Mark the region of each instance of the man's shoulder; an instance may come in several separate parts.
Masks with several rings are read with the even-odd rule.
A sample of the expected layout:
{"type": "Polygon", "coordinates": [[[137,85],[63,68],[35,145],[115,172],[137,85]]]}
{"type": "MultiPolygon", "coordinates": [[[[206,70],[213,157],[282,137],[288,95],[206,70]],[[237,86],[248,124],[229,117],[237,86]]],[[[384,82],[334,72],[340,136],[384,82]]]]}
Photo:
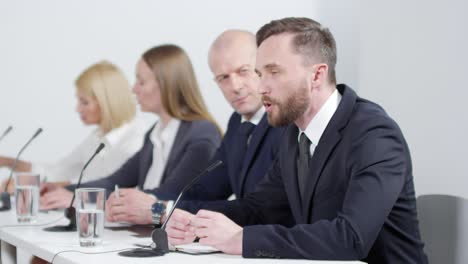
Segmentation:
{"type": "Polygon", "coordinates": [[[377,127],[382,126],[392,128],[398,128],[398,126],[394,119],[392,119],[386,111],[378,104],[369,100],[362,98],[357,98],[355,106],[353,110],[353,114],[351,117],[350,123],[351,125],[365,129],[371,127],[377,127]]]}
{"type": "Polygon", "coordinates": [[[344,84],[340,84],[336,86],[342,96],[341,101],[338,107],[337,112],[332,120],[336,119],[334,123],[335,124],[340,127],[350,127],[350,126],[357,130],[364,129],[375,126],[384,125],[394,127],[398,127],[396,123],[387,113],[382,106],[370,100],[361,97],[350,87],[344,84]]]}
{"type": "Polygon", "coordinates": [[[238,127],[241,121],[241,115],[236,112],[233,112],[230,117],[228,123],[227,130],[226,132],[235,128],[238,127]]]}

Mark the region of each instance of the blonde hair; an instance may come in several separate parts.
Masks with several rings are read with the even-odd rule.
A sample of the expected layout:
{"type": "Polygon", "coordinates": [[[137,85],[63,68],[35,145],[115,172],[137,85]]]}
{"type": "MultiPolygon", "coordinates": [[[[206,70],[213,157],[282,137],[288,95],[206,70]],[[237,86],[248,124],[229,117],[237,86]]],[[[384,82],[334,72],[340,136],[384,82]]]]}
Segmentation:
{"type": "Polygon", "coordinates": [[[151,69],[160,88],[161,94],[161,103],[167,113],[171,116],[178,119],[187,121],[200,120],[207,120],[213,123],[218,129],[221,135],[222,131],[214,119],[208,111],[200,92],[191,61],[185,51],[181,48],[175,45],[169,44],[157,46],[150,49],[143,54],[142,58],[151,69]]]}
{"type": "Polygon", "coordinates": [[[81,73],[75,82],[77,91],[81,92],[96,99],[101,110],[101,121],[99,125],[101,131],[105,134],[112,130],[121,126],[125,123],[130,121],[135,117],[136,111],[136,104],[132,96],[129,83],[121,71],[116,66],[106,60],[92,65],[81,73]]]}

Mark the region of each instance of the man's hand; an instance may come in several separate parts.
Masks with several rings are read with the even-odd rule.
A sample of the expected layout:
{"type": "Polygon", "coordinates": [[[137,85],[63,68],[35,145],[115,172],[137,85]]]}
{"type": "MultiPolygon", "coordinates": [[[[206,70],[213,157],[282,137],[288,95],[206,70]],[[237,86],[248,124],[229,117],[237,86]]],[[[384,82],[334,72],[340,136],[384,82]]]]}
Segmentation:
{"type": "Polygon", "coordinates": [[[200,238],[200,243],[214,247],[228,254],[241,255],[242,253],[242,241],[243,229],[221,213],[205,210],[201,210],[191,219],[191,223],[190,231],[194,232],[196,236],[200,238]]]}
{"type": "Polygon", "coordinates": [[[69,207],[71,200],[73,196],[73,193],[64,188],[60,187],[53,187],[55,188],[49,191],[43,192],[41,187],[41,193],[44,193],[43,194],[40,199],[40,206],[41,210],[58,209],[66,208],[69,207]]]}
{"type": "Polygon", "coordinates": [[[196,237],[194,232],[190,230],[190,226],[191,220],[194,216],[194,215],[186,211],[179,209],[175,209],[170,219],[166,226],[166,231],[168,236],[169,244],[174,245],[186,244],[191,243],[194,241],[196,237]]]}
{"type": "Polygon", "coordinates": [[[106,217],[107,221],[114,222],[126,222],[136,224],[152,224],[152,215],[151,208],[152,204],[156,202],[156,199],[152,196],[141,191],[137,190],[133,188],[119,189],[120,196],[116,197],[115,192],[111,193],[111,194],[106,202],[106,217]]]}
{"type": "Polygon", "coordinates": [[[59,188],[59,185],[49,182],[45,182],[47,183],[41,183],[40,188],[40,195],[42,196],[46,194],[48,192],[50,192],[59,188]]]}

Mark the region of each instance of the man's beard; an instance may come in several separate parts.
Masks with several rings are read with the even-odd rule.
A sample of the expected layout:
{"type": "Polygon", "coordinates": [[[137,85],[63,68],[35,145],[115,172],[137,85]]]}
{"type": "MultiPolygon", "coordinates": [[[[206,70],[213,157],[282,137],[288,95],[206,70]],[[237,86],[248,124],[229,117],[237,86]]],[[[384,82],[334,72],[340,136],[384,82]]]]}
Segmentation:
{"type": "Polygon", "coordinates": [[[271,126],[275,127],[279,127],[288,125],[294,122],[303,115],[309,106],[309,101],[306,96],[307,92],[307,88],[304,86],[300,86],[302,87],[289,96],[282,102],[278,101],[265,95],[261,99],[269,102],[273,105],[277,106],[277,114],[273,115],[273,111],[268,114],[268,121],[271,126]]]}

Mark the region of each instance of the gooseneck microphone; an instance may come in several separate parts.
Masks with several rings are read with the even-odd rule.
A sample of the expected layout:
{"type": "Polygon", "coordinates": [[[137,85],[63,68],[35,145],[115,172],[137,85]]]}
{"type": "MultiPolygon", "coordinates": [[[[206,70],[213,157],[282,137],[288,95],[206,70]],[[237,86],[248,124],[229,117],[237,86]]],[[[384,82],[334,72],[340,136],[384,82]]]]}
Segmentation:
{"type": "Polygon", "coordinates": [[[142,248],[134,249],[127,251],[117,253],[122,256],[131,257],[150,257],[161,256],[169,252],[167,234],[165,230],[168,222],[180,200],[187,190],[191,188],[200,178],[200,177],[213,170],[219,166],[223,163],[220,159],[214,162],[201,173],[196,176],[190,183],[185,186],[179,194],[171,209],[167,215],[166,219],[161,227],[153,230],[151,235],[153,243],[150,249],[142,248]]]}
{"type": "Polygon", "coordinates": [[[10,174],[4,189],[2,193],[1,194],[1,198],[2,204],[0,208],[0,211],[5,211],[11,209],[11,205],[10,194],[7,192],[9,184],[10,183],[15,169],[20,156],[22,153],[31,142],[42,132],[42,128],[39,128],[28,141],[20,150],[15,159],[11,167],[10,174]]]}
{"type": "MultiPolygon", "coordinates": [[[[44,228],[45,231],[56,232],[68,232],[75,231],[77,230],[76,219],[76,210],[74,206],[73,205],[75,198],[75,192],[73,192],[73,197],[70,204],[68,208],[65,209],[64,213],[66,218],[70,220],[69,224],[65,226],[55,226],[44,228]]],[[[101,150],[105,147],[105,143],[100,143],[100,144],[97,148],[94,153],[85,164],[82,169],[75,189],[77,189],[80,187],[83,174],[84,171],[90,163],[101,150]]]]}
{"type": "Polygon", "coordinates": [[[12,126],[9,126],[3,133],[0,137],[0,141],[8,134],[11,132],[12,128],[12,126]]]}
{"type": "Polygon", "coordinates": [[[187,190],[189,189],[198,181],[201,176],[209,172],[210,172],[219,166],[223,163],[221,160],[217,160],[208,167],[205,171],[198,175],[187,185],[183,188],[173,205],[171,209],[167,215],[166,220],[161,227],[164,231],[168,222],[168,221],[180,200],[187,190]]]}

